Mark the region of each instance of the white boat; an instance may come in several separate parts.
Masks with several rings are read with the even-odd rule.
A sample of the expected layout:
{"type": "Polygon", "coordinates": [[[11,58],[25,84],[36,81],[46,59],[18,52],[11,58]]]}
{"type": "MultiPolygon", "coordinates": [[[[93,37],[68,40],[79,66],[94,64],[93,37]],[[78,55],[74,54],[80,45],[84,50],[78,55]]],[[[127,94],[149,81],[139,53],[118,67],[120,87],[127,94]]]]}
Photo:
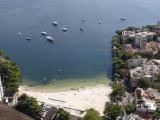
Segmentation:
{"type": "Polygon", "coordinates": [[[21,33],[21,32],[19,32],[18,34],[20,37],[21,33]]]}
{"type": "Polygon", "coordinates": [[[83,31],[84,29],[84,27],[80,27],[80,30],[83,31]]]}
{"type": "Polygon", "coordinates": [[[47,33],[45,32],[41,32],[41,35],[47,35],[47,33]]]}
{"type": "Polygon", "coordinates": [[[28,37],[27,39],[26,37],[26,40],[30,40],[32,39],[28,37]]]}
{"type": "Polygon", "coordinates": [[[62,68],[61,70],[59,67],[58,72],[62,72],[62,68]]]}
{"type": "Polygon", "coordinates": [[[45,81],[48,79],[44,78],[44,82],[45,81]]]}
{"type": "Polygon", "coordinates": [[[54,21],[51,23],[55,26],[59,25],[58,24],[56,21],[54,21]]]}
{"type": "Polygon", "coordinates": [[[50,42],[54,42],[54,40],[51,36],[47,36],[46,39],[50,42]]]}
{"type": "Polygon", "coordinates": [[[122,17],[119,19],[123,21],[127,19],[126,18],[122,18],[122,17]]]}
{"type": "Polygon", "coordinates": [[[65,32],[69,30],[66,28],[61,28],[63,29],[61,30],[65,32]]]}

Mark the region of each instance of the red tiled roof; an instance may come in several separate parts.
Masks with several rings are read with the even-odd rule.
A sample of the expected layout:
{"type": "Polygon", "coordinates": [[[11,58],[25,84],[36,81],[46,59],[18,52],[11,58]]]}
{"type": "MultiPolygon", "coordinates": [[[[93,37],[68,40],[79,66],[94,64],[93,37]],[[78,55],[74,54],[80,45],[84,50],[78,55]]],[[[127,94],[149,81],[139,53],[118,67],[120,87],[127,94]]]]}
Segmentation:
{"type": "Polygon", "coordinates": [[[148,120],[152,120],[152,115],[150,113],[144,112],[137,112],[138,116],[142,118],[143,119],[148,120]]]}

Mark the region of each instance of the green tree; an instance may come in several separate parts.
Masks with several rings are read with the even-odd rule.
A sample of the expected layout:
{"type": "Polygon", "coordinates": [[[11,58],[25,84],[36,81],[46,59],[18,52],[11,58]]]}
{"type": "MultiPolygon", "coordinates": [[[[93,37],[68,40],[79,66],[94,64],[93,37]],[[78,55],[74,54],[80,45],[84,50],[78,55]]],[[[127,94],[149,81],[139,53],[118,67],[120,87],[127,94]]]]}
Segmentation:
{"type": "Polygon", "coordinates": [[[110,118],[110,120],[116,120],[117,117],[122,115],[122,111],[121,106],[117,104],[116,104],[111,103],[107,104],[105,109],[104,114],[110,118]]]}
{"type": "Polygon", "coordinates": [[[0,55],[3,55],[4,53],[4,51],[0,49],[0,55]]]}
{"type": "Polygon", "coordinates": [[[132,58],[132,55],[130,54],[126,51],[122,51],[121,59],[124,61],[128,61],[127,60],[132,58]]]}
{"type": "Polygon", "coordinates": [[[140,78],[142,79],[138,80],[137,86],[141,88],[149,88],[151,86],[151,82],[150,82],[149,78],[143,77],[145,78],[140,78]]]}
{"type": "Polygon", "coordinates": [[[135,27],[130,26],[132,27],[129,27],[126,29],[125,30],[133,31],[138,30],[140,29],[135,27]]]}
{"type": "Polygon", "coordinates": [[[112,45],[116,45],[117,43],[118,41],[119,43],[119,40],[117,36],[113,36],[112,39],[112,45]]]}
{"type": "Polygon", "coordinates": [[[126,91],[126,87],[124,85],[120,84],[116,84],[112,86],[113,91],[112,91],[111,95],[115,97],[118,97],[116,96],[120,97],[124,95],[126,91]]]}
{"type": "Polygon", "coordinates": [[[158,40],[158,37],[160,37],[160,33],[155,33],[157,34],[153,36],[153,40],[156,41],[158,40]]]}
{"type": "Polygon", "coordinates": [[[160,59],[160,53],[156,53],[155,55],[154,53],[154,59],[160,59]]]}
{"type": "Polygon", "coordinates": [[[150,31],[154,31],[155,27],[155,25],[147,25],[144,27],[150,30],[150,31]]]}
{"type": "Polygon", "coordinates": [[[147,51],[143,52],[136,52],[135,55],[139,55],[144,58],[152,59],[154,56],[152,51],[147,51]]]}
{"type": "Polygon", "coordinates": [[[155,82],[156,82],[160,83],[160,75],[159,73],[156,77],[155,82]]]}
{"type": "Polygon", "coordinates": [[[125,106],[126,112],[128,114],[133,113],[134,112],[136,107],[135,104],[130,104],[132,103],[129,104],[125,106]]]}
{"type": "Polygon", "coordinates": [[[129,74],[130,76],[129,71],[128,69],[127,69],[120,69],[120,74],[122,78],[129,78],[129,74]]]}
{"type": "Polygon", "coordinates": [[[134,38],[128,38],[126,41],[126,43],[131,44],[133,45],[135,40],[134,38]]]}
{"type": "Polygon", "coordinates": [[[41,116],[40,115],[41,109],[40,105],[39,105],[37,100],[35,98],[27,96],[26,94],[22,94],[18,99],[18,103],[15,105],[15,109],[24,113],[32,117],[36,120],[40,120],[41,116]]]}
{"type": "Polygon", "coordinates": [[[60,108],[59,108],[54,118],[52,119],[55,120],[71,120],[71,116],[70,113],[66,112],[64,109],[60,108]]]}
{"type": "Polygon", "coordinates": [[[152,119],[155,120],[159,120],[160,118],[160,112],[154,112],[152,115],[152,119]]]}
{"type": "Polygon", "coordinates": [[[21,74],[20,70],[16,64],[17,63],[11,62],[11,61],[4,58],[1,60],[0,69],[0,73],[3,83],[3,87],[4,85],[6,89],[5,89],[6,91],[4,92],[8,93],[12,94],[12,95],[19,90],[18,89],[18,88],[21,81],[21,74]]]}
{"type": "Polygon", "coordinates": [[[116,30],[116,34],[120,36],[121,35],[122,35],[123,30],[116,30]]]}
{"type": "Polygon", "coordinates": [[[87,112],[85,116],[84,115],[84,120],[102,120],[102,118],[99,113],[100,112],[98,112],[92,108],[88,110],[87,111],[87,112]]]}

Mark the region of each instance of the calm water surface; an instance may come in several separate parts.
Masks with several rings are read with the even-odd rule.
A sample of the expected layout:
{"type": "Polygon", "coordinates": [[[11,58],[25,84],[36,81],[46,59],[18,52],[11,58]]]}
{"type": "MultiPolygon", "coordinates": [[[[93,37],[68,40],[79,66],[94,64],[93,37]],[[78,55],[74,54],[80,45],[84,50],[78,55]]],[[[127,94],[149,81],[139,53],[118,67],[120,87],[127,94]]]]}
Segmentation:
{"type": "Polygon", "coordinates": [[[115,30],[130,26],[141,26],[147,24],[154,24],[158,20],[160,20],[160,13],[159,15],[160,7],[160,0],[0,0],[0,46],[13,61],[17,62],[22,71],[23,77],[25,79],[33,82],[42,83],[47,82],[53,79],[57,79],[60,80],[65,78],[69,79],[70,78],[89,77],[101,75],[105,75],[110,76],[112,71],[111,60],[111,38],[115,30]],[[48,43],[44,37],[40,35],[40,31],[46,31],[51,36],[55,37],[55,43],[53,44],[48,43]],[[51,23],[54,20],[59,23],[58,27],[53,27],[51,23]],[[66,33],[62,32],[62,27],[68,27],[68,32],[66,33]],[[125,17],[128,21],[123,22],[118,18],[125,17]],[[26,41],[25,37],[31,37],[32,41],[26,41]],[[85,27],[83,32],[79,30],[80,26],[85,27]],[[22,36],[17,36],[18,32],[22,32],[22,36]],[[85,19],[84,24],[80,19],[85,19]],[[99,26],[98,22],[102,22],[99,26]]]}

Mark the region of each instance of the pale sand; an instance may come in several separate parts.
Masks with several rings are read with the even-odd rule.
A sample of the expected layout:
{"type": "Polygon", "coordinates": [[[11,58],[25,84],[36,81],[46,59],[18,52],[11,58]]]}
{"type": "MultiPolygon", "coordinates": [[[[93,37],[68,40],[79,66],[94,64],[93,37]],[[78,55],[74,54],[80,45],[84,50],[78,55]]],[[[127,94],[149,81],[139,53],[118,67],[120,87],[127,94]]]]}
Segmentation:
{"type": "Polygon", "coordinates": [[[103,115],[103,114],[105,103],[109,101],[109,94],[111,93],[112,89],[107,85],[98,85],[91,87],[81,88],[73,90],[67,90],[56,92],[55,91],[51,92],[44,92],[39,90],[38,92],[37,90],[35,91],[31,90],[29,87],[21,86],[19,92],[20,90],[20,94],[25,93],[30,96],[37,98],[38,101],[47,103],[49,104],[63,106],[72,108],[85,111],[86,110],[90,108],[93,108],[100,112],[101,115],[103,115]]]}

